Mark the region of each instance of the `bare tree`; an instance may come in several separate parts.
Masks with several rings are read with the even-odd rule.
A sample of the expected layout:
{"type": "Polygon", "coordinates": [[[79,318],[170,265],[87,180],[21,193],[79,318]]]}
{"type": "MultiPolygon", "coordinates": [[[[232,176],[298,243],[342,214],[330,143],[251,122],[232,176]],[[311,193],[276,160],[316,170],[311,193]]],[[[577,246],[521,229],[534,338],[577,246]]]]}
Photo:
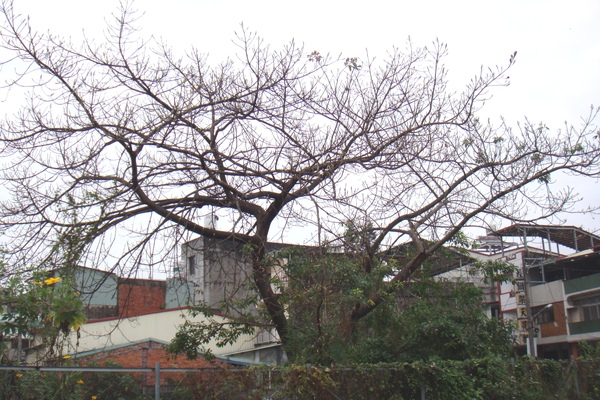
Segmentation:
{"type": "MultiPolygon", "coordinates": [[[[513,54],[503,67],[484,69],[460,92],[449,91],[443,60],[447,47],[435,42],[432,47],[395,50],[382,59],[336,58],[305,52],[293,42],[279,50],[270,49],[255,35],[243,30],[237,37],[238,57],[213,67],[198,49],[179,57],[162,44],[138,38],[130,10],[122,9],[107,32],[107,41],[97,45],[88,40],[78,45],[62,38],[35,32],[7,0],[3,4],[2,47],[14,57],[3,66],[14,66],[19,73],[4,89],[25,94],[26,103],[18,113],[1,122],[1,154],[7,162],[2,171],[2,184],[13,196],[1,204],[1,227],[14,252],[43,260],[49,238],[59,229],[86,227],[89,236],[88,257],[102,257],[122,238],[120,229],[127,229],[126,242],[118,247],[122,254],[114,265],[136,267],[158,261],[170,246],[191,233],[214,239],[234,239],[246,245],[252,266],[251,276],[282,341],[286,341],[287,325],[283,307],[270,283],[271,273],[265,262],[267,241],[280,233],[272,227],[277,220],[314,229],[315,240],[342,238],[347,220],[372,221],[369,245],[358,273],[369,274],[374,266],[376,251],[410,240],[416,244],[416,255],[396,272],[393,281],[403,282],[428,258],[462,228],[489,215],[519,220],[545,217],[572,205],[572,191],[550,192],[550,174],[561,170],[583,175],[598,175],[600,153],[594,108],[579,130],[571,127],[557,133],[527,122],[515,130],[482,122],[476,117],[494,87],[508,84],[506,72],[515,62],[513,54]],[[203,217],[215,212],[228,222],[215,227],[202,225],[203,217]],[[80,219],[75,224],[61,217],[63,210],[75,208],[80,219]]],[[[347,331],[385,299],[384,292],[369,293],[369,300],[348,310],[347,331]]]]}

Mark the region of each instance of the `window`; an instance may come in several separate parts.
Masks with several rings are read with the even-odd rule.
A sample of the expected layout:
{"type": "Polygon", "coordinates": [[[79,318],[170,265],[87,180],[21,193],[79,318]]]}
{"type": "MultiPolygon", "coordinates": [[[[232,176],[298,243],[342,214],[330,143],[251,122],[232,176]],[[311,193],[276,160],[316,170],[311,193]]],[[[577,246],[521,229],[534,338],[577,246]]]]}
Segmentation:
{"type": "Polygon", "coordinates": [[[596,320],[600,320],[600,296],[591,297],[575,300],[574,303],[575,305],[580,307],[582,311],[584,321],[596,320]]]}
{"type": "MultiPolygon", "coordinates": [[[[21,338],[21,345],[20,345],[23,350],[31,347],[32,345],[32,341],[29,339],[25,338],[21,338]]],[[[12,348],[17,349],[19,346],[19,338],[14,338],[12,341],[12,348]]]]}
{"type": "Polygon", "coordinates": [[[188,257],[188,267],[189,275],[195,275],[196,271],[196,269],[195,256],[193,255],[188,257]]]}
{"type": "Polygon", "coordinates": [[[259,332],[257,338],[257,344],[264,344],[275,343],[279,342],[278,337],[276,332],[272,331],[262,330],[264,331],[259,332]]]}
{"type": "Polygon", "coordinates": [[[500,314],[499,305],[492,305],[490,308],[491,317],[496,319],[500,319],[500,314]]]}
{"type": "Polygon", "coordinates": [[[538,325],[544,324],[551,323],[555,322],[554,307],[546,308],[546,306],[541,307],[536,307],[532,308],[531,312],[535,316],[535,323],[538,325]]]}

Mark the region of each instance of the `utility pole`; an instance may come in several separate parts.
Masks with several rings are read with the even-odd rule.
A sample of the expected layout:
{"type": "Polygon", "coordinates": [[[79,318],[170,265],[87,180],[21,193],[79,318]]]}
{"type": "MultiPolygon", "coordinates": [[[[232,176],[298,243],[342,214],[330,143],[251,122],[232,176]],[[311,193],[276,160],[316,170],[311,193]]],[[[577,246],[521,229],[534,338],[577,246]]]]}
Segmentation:
{"type": "Polygon", "coordinates": [[[525,306],[527,318],[528,343],[527,350],[527,354],[536,358],[537,358],[537,349],[535,343],[533,318],[531,310],[531,290],[527,274],[527,269],[525,257],[527,251],[527,247],[525,245],[525,251],[522,258],[522,268],[523,280],[525,292],[525,306]]]}
{"type": "Polygon", "coordinates": [[[521,259],[521,266],[522,282],[517,281],[517,289],[524,294],[524,302],[521,296],[519,297],[517,307],[517,319],[525,322],[528,337],[527,346],[527,354],[530,356],[537,357],[537,353],[535,344],[533,320],[531,310],[531,291],[529,283],[527,265],[526,261],[528,252],[527,237],[526,229],[523,229],[523,238],[524,250],[521,259]],[[523,288],[519,287],[521,282],[523,288]],[[525,311],[525,315],[523,315],[523,311],[525,311]]]}

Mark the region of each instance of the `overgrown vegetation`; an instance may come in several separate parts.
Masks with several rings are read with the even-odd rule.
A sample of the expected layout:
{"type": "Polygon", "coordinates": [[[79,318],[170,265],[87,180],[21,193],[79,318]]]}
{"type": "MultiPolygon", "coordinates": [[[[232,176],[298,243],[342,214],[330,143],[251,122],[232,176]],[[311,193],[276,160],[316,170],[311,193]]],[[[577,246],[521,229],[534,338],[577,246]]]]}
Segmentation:
{"type": "MultiPolygon", "coordinates": [[[[79,331],[80,326],[87,321],[83,302],[76,283],[76,272],[80,258],[86,247],[90,243],[94,228],[89,226],[81,227],[74,229],[57,229],[48,245],[51,249],[41,266],[11,265],[0,258],[0,362],[19,363],[21,343],[26,339],[36,350],[35,362],[42,362],[46,364],[61,363],[63,355],[63,347],[70,333],[79,331]]],[[[60,212],[69,223],[77,224],[79,218],[77,209],[78,205],[72,197],[68,196],[68,207],[60,212]]]]}
{"type": "Polygon", "coordinates": [[[17,276],[13,276],[5,282],[0,293],[0,303],[3,307],[0,323],[0,361],[5,362],[18,363],[17,352],[19,340],[27,340],[38,349],[37,357],[46,363],[61,362],[63,355],[62,344],[72,330],[77,332],[82,324],[87,320],[81,298],[74,288],[75,287],[72,277],[51,276],[47,273],[36,272],[27,279],[17,276]]]}
{"type": "MultiPolygon", "coordinates": [[[[550,360],[536,360],[529,358],[500,359],[496,356],[466,360],[432,360],[404,363],[363,364],[350,367],[318,367],[307,365],[294,365],[274,368],[267,366],[255,368],[179,373],[170,377],[165,372],[161,397],[166,400],[219,399],[258,399],[379,400],[410,400],[422,398],[440,400],[507,400],[511,399],[540,400],[590,400],[599,398],[600,388],[597,377],[600,360],[596,358],[567,363],[550,360]]],[[[127,373],[105,372],[67,372],[53,373],[0,371],[0,400],[78,399],[152,399],[152,382],[143,384],[140,375],[136,378],[127,373]]]]}
{"type": "MultiPolygon", "coordinates": [[[[91,372],[87,371],[71,372],[10,371],[0,371],[0,400],[84,400],[133,400],[152,399],[152,396],[143,396],[142,391],[142,379],[141,374],[114,372],[91,372]]],[[[111,362],[100,365],[91,363],[88,367],[120,368],[119,364],[111,362]]],[[[76,363],[71,361],[63,363],[65,367],[75,367],[76,363]]]]}
{"type": "Polygon", "coordinates": [[[425,279],[411,283],[406,289],[404,297],[373,313],[361,325],[352,346],[349,348],[348,361],[353,363],[406,362],[433,360],[460,360],[490,357],[506,359],[514,355],[512,343],[512,325],[487,316],[482,307],[483,295],[482,290],[466,283],[443,283],[425,279]]]}

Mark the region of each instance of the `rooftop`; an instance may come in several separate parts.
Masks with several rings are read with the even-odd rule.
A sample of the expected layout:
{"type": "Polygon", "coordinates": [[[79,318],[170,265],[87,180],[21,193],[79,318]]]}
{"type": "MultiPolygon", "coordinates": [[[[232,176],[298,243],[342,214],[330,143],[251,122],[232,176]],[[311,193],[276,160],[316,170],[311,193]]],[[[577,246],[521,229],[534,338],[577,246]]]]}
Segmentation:
{"type": "Polygon", "coordinates": [[[490,236],[507,237],[536,237],[547,240],[573,249],[577,252],[592,249],[596,247],[600,247],[600,237],[594,234],[577,227],[573,226],[541,225],[531,224],[515,224],[489,233],[490,236]]]}

